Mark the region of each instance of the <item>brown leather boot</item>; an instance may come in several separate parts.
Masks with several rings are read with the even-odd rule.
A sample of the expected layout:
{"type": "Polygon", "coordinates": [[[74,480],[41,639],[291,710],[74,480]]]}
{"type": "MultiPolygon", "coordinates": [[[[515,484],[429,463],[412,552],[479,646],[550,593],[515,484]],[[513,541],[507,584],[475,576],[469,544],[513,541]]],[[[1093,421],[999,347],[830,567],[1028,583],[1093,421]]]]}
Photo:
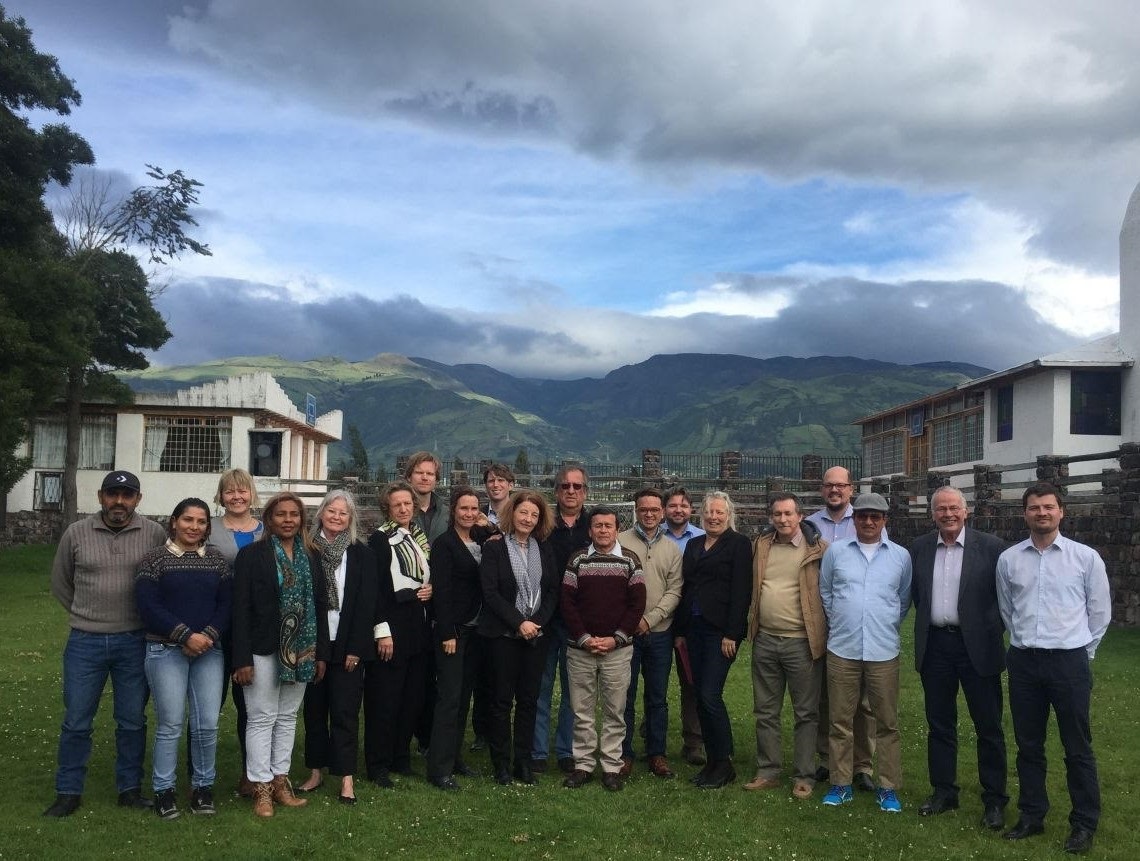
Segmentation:
{"type": "Polygon", "coordinates": [[[253,783],[253,810],[256,816],[263,818],[271,817],[274,815],[273,802],[273,788],[271,784],[267,783],[253,783]]]}
{"type": "Polygon", "coordinates": [[[249,780],[247,776],[243,773],[238,783],[236,791],[239,796],[243,798],[253,798],[254,794],[254,784],[249,780]]]}
{"type": "Polygon", "coordinates": [[[274,802],[283,806],[290,807],[299,807],[304,806],[308,803],[307,799],[297,798],[294,794],[290,783],[286,775],[275,775],[271,784],[272,790],[272,798],[274,802]]]}

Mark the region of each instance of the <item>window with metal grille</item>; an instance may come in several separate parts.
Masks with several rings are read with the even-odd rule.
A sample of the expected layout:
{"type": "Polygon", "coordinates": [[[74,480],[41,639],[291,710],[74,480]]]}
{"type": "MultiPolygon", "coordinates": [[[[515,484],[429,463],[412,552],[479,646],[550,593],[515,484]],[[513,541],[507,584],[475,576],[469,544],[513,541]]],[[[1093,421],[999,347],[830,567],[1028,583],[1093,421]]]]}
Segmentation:
{"type": "Polygon", "coordinates": [[[166,416],[147,415],[145,421],[143,467],[145,471],[208,473],[217,473],[230,468],[232,422],[230,417],[166,416]]]}
{"type": "Polygon", "coordinates": [[[869,476],[898,474],[905,472],[905,430],[898,430],[865,439],[863,447],[864,474],[869,476]]]}

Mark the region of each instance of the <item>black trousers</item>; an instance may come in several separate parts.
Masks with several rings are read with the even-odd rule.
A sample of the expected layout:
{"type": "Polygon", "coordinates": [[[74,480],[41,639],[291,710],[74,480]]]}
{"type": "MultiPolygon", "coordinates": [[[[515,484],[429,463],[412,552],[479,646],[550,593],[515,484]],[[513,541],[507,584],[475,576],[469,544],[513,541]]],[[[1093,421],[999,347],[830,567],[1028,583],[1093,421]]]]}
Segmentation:
{"type": "Polygon", "coordinates": [[[435,645],[436,696],[431,733],[431,744],[427,758],[427,777],[441,778],[452,774],[457,763],[462,763],[462,742],[465,734],[470,703],[484,637],[480,638],[473,627],[464,627],[457,638],[455,654],[443,653],[442,644],[435,645]]]}
{"type": "Polygon", "coordinates": [[[373,779],[390,771],[405,772],[410,770],[410,742],[421,713],[425,688],[427,660],[426,653],[421,652],[387,661],[378,660],[367,663],[364,676],[365,760],[368,777],[373,779]]]}
{"type": "Polygon", "coordinates": [[[927,746],[929,779],[935,794],[947,798],[957,798],[960,789],[956,781],[958,740],[957,727],[957,697],[960,686],[977,735],[977,764],[983,804],[1005,807],[1009,800],[1007,792],[1007,757],[1003,726],[1003,698],[1000,674],[981,676],[974,670],[960,632],[930,627],[921,673],[928,730],[927,746]]]}
{"type": "Polygon", "coordinates": [[[306,768],[315,769],[328,767],[331,774],[338,776],[355,775],[358,755],[359,717],[364,687],[365,664],[360,665],[352,672],[347,671],[343,664],[328,663],[324,680],[316,684],[311,683],[307,686],[303,705],[304,727],[304,760],[306,768]]]}
{"type": "Polygon", "coordinates": [[[1049,807],[1046,785],[1045,741],[1050,707],[1054,711],[1064,752],[1068,790],[1071,802],[1070,826],[1095,831],[1099,822],[1101,803],[1096,761],[1091,742],[1090,711],[1092,679],[1087,652],[1084,648],[1059,650],[1009,648],[1008,652],[1009,698],[1017,746],[1016,764],[1019,781],[1018,807],[1024,820],[1042,823],[1049,807]]]}
{"type": "Polygon", "coordinates": [[[512,749],[515,763],[529,763],[533,746],[538,696],[549,646],[547,636],[528,641],[522,638],[504,637],[485,638],[492,669],[492,692],[487,739],[492,766],[497,771],[509,766],[512,749]],[[513,738],[512,733],[512,705],[513,709],[513,738]]]}

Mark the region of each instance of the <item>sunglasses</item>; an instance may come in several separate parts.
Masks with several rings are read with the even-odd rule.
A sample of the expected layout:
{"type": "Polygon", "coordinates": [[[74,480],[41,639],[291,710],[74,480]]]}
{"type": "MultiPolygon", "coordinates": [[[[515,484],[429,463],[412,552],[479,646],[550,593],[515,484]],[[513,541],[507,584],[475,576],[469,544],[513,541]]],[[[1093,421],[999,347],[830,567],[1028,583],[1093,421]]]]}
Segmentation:
{"type": "Polygon", "coordinates": [[[585,485],[581,483],[567,482],[562,482],[559,486],[561,490],[572,490],[579,491],[584,489],[585,485]]]}

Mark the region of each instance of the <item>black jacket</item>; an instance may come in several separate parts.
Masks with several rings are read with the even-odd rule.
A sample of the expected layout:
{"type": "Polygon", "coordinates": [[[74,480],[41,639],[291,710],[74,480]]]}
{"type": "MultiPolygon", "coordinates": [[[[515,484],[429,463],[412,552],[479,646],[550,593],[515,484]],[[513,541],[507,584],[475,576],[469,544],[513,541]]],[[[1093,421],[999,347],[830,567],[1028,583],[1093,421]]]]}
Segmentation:
{"type": "MultiPolygon", "coordinates": [[[[276,561],[271,540],[266,538],[252,543],[238,551],[234,568],[232,644],[234,668],[253,666],[253,655],[275,655],[279,647],[280,613],[280,599],[276,561]]],[[[329,661],[331,653],[328,628],[327,605],[323,571],[318,557],[310,552],[309,560],[312,577],[317,627],[316,660],[329,661]]],[[[294,548],[303,552],[303,545],[298,537],[294,548]]]]}
{"type": "MultiPolygon", "coordinates": [[[[505,537],[484,543],[480,568],[483,598],[483,609],[478,628],[479,633],[487,637],[516,636],[518,628],[526,619],[515,607],[517,585],[506,542],[511,539],[505,537]]],[[[539,544],[542,563],[539,606],[529,620],[542,627],[550,621],[560,591],[561,573],[556,567],[552,550],[548,542],[542,540],[539,544]]]]}
{"type": "Polygon", "coordinates": [[[752,586],[752,544],[747,537],[729,528],[722,534],[709,552],[705,553],[705,538],[699,535],[687,543],[683,557],[682,569],[683,575],[682,597],[674,617],[674,635],[685,636],[691,619],[693,606],[695,600],[704,620],[721,632],[722,636],[739,642],[745,638],[752,586]]]}
{"type": "Polygon", "coordinates": [[[345,585],[336,640],[331,645],[332,661],[342,663],[347,654],[354,654],[362,661],[375,660],[377,656],[373,634],[378,586],[375,556],[371,549],[358,540],[349,545],[346,551],[345,585]]]}
{"type": "MultiPolygon", "coordinates": [[[[432,601],[436,623],[435,638],[439,642],[457,638],[462,627],[476,617],[482,604],[482,591],[479,562],[475,559],[454,529],[448,529],[431,544],[431,581],[433,589],[432,601]]],[[[477,533],[473,530],[472,536],[477,540],[487,533],[477,533]]]]}
{"type": "Polygon", "coordinates": [[[375,624],[387,623],[393,639],[393,658],[403,659],[431,648],[431,602],[422,602],[417,599],[415,589],[403,588],[398,591],[394,587],[391,568],[393,558],[388,536],[378,529],[369,539],[368,544],[375,556],[377,577],[377,595],[375,617],[375,624]]]}
{"type": "MultiPolygon", "coordinates": [[[[996,598],[996,565],[998,557],[1008,546],[1002,538],[965,527],[963,557],[957,609],[964,644],[974,670],[981,676],[991,676],[1001,673],[1005,666],[1003,635],[1004,629],[996,598]]],[[[921,673],[930,626],[934,563],[939,533],[935,531],[916,538],[909,548],[912,561],[912,597],[915,607],[915,651],[916,667],[921,673]]]]}

